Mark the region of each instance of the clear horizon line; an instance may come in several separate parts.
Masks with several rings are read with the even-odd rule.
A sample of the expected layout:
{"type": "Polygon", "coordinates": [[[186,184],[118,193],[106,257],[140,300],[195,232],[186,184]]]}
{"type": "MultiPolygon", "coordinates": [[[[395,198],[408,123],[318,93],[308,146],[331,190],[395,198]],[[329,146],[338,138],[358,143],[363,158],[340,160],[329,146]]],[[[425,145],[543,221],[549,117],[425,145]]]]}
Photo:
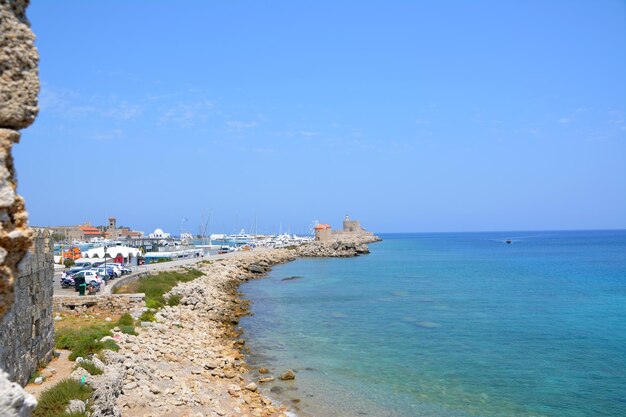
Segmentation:
{"type": "Polygon", "coordinates": [[[455,231],[374,231],[373,234],[415,234],[438,233],[506,233],[529,232],[570,232],[593,231],[626,231],[626,228],[586,228],[584,229],[529,229],[507,230],[477,230],[455,231]]]}

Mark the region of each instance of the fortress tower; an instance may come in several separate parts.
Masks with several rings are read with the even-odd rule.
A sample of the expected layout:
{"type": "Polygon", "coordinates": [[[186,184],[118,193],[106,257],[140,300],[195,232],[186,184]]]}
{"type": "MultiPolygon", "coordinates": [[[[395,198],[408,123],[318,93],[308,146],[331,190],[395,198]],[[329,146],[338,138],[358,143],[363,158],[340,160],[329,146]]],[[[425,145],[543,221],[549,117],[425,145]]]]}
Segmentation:
{"type": "Polygon", "coordinates": [[[364,232],[364,229],[360,226],[360,221],[356,220],[350,220],[349,215],[346,215],[344,220],[343,223],[343,232],[355,233],[359,233],[364,232]]]}

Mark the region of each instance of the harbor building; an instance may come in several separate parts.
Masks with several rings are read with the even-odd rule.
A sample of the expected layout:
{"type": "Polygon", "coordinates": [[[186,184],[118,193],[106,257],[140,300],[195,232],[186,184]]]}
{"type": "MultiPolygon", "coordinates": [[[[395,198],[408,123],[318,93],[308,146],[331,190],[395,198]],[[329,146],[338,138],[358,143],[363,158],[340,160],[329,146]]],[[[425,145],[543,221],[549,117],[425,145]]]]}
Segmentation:
{"type": "Polygon", "coordinates": [[[331,226],[327,224],[319,224],[314,228],[315,232],[315,241],[327,241],[331,240],[332,231],[331,230],[331,226]]]}
{"type": "Polygon", "coordinates": [[[154,232],[149,234],[149,237],[155,239],[153,238],[160,239],[169,239],[170,237],[170,233],[166,233],[161,229],[156,228],[154,232]]]}
{"type": "Polygon", "coordinates": [[[366,231],[361,227],[360,222],[359,220],[351,220],[347,214],[343,222],[343,232],[352,233],[362,233],[366,231]]]}
{"type": "Polygon", "coordinates": [[[330,225],[326,224],[319,224],[314,228],[315,232],[315,241],[327,241],[344,238],[348,239],[357,236],[373,236],[373,233],[366,230],[362,227],[359,220],[354,220],[350,219],[349,215],[346,215],[343,222],[343,230],[333,231],[330,225]]]}

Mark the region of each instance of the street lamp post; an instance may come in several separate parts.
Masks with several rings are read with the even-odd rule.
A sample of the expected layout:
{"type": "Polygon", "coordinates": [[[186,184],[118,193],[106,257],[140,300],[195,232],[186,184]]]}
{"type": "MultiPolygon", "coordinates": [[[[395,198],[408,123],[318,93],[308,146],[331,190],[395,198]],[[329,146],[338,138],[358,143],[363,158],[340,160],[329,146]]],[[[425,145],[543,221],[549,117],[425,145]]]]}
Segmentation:
{"type": "MultiPolygon", "coordinates": [[[[108,271],[106,266],[107,250],[108,249],[106,245],[104,245],[104,274],[108,274],[108,271]]],[[[106,284],[106,281],[104,281],[104,277],[103,275],[103,280],[106,284]]]]}

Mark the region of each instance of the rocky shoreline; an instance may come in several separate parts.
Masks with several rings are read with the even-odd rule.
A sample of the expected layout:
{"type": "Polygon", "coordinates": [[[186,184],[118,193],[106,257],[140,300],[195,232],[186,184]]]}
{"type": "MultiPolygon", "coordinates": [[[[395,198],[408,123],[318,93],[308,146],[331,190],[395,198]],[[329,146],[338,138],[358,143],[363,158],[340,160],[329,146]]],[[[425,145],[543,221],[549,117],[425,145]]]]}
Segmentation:
{"type": "Polygon", "coordinates": [[[289,414],[286,407],[259,393],[259,384],[270,384],[275,379],[297,377],[288,370],[278,370],[272,375],[266,369],[252,370],[244,361],[245,345],[237,326],[241,317],[248,314],[248,302],[242,299],[237,287],[246,281],[264,276],[274,265],[294,260],[299,257],[349,257],[369,253],[366,243],[381,240],[374,236],[362,236],[347,240],[309,244],[287,249],[260,249],[213,261],[200,261],[194,266],[205,274],[190,282],[180,284],[171,290],[169,295],[180,295],[180,305],[173,307],[166,306],[156,313],[156,321],[141,328],[137,336],[114,332],[114,338],[121,347],[118,353],[107,351],[105,357],[105,374],[94,378],[107,383],[94,382],[96,389],[93,408],[95,416],[226,416],[283,417],[289,414]]]}

